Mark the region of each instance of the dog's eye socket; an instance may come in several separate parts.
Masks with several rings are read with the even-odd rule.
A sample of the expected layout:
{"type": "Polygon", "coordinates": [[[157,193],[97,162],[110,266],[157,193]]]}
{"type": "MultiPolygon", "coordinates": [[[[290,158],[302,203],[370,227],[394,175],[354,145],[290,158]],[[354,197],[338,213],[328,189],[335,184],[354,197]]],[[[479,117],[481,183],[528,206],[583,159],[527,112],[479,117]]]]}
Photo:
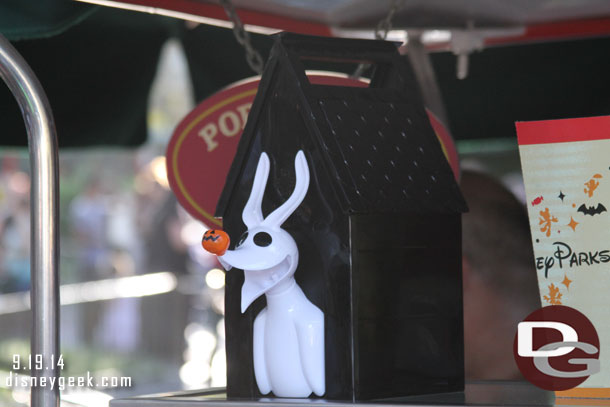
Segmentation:
{"type": "Polygon", "coordinates": [[[255,235],[253,239],[254,243],[258,246],[264,247],[268,246],[272,243],[272,239],[271,235],[265,232],[260,232],[256,234],[255,235]]]}
{"type": "Polygon", "coordinates": [[[248,231],[244,232],[240,238],[240,239],[237,245],[236,244],[236,248],[240,246],[244,243],[248,236],[248,231]]]}

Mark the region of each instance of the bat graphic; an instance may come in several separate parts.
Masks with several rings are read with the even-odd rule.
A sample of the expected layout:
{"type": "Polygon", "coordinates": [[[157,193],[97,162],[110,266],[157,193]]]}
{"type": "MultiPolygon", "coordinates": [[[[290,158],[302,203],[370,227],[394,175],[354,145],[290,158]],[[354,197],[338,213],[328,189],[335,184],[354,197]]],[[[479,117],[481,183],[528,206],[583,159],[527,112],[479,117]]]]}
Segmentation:
{"type": "Polygon", "coordinates": [[[585,215],[588,215],[593,216],[597,214],[601,214],[602,212],[606,212],[607,210],[603,204],[599,203],[598,203],[596,207],[592,206],[588,206],[588,207],[584,204],[583,204],[578,208],[577,212],[581,212],[585,215]]]}
{"type": "Polygon", "coordinates": [[[539,204],[543,201],[543,197],[542,196],[538,196],[540,197],[537,197],[531,202],[532,206],[535,206],[539,204]]]}

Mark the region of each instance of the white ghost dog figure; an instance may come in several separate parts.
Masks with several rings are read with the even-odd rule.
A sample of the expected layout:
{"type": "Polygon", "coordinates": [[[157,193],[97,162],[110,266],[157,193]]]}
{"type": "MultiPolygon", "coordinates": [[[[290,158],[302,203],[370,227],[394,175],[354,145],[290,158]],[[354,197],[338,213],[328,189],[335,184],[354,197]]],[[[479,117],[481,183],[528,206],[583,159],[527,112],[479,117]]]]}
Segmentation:
{"type": "Polygon", "coordinates": [[[289,199],[265,218],[262,214],[261,205],[269,173],[270,163],[267,154],[263,152],[259,160],[250,196],[243,210],[242,217],[247,229],[234,251],[228,250],[218,258],[228,271],[232,267],[244,270],[245,281],[242,287],[241,308],[242,314],[253,301],[262,295],[266,294],[267,306],[255,318],[253,330],[253,359],[256,382],[262,395],[271,392],[280,397],[308,397],[312,392],[321,397],[325,392],[324,313],[308,300],[293,277],[298,263],[298,249],[293,237],[280,227],[300,204],[307,193],[310,177],[308,165],[303,151],[299,151],[295,157],[296,186],[289,199]]]}

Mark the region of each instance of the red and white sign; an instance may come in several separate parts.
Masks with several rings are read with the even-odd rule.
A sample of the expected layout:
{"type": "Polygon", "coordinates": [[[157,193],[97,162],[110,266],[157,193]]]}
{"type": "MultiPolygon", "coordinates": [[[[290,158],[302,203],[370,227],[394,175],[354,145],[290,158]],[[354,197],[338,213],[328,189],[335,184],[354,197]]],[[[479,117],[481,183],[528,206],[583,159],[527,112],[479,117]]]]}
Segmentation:
{"type": "MultiPolygon", "coordinates": [[[[530,225],[541,304],[569,306],[585,314],[597,330],[602,347],[610,342],[610,325],[608,321],[610,278],[608,271],[610,263],[610,163],[608,156],[610,148],[610,116],[537,121],[516,123],[530,225]]],[[[582,378],[565,376],[551,380],[552,374],[545,373],[547,387],[566,392],[563,396],[596,397],[610,398],[610,356],[606,350],[596,357],[600,362],[600,372],[595,374],[582,374],[582,378]]],[[[593,356],[570,354],[549,359],[551,368],[567,371],[586,370],[585,362],[575,360],[593,356]]],[[[578,341],[597,345],[578,331],[578,341]]],[[[562,340],[555,331],[559,341],[572,341],[565,330],[562,340]]]]}
{"type": "Polygon", "coordinates": [[[257,91],[260,77],[253,77],[230,86],[216,93],[205,100],[186,116],[176,128],[168,146],[166,154],[167,172],[170,185],[182,206],[193,216],[210,226],[221,226],[221,222],[212,216],[221,193],[251,106],[257,91]]]}

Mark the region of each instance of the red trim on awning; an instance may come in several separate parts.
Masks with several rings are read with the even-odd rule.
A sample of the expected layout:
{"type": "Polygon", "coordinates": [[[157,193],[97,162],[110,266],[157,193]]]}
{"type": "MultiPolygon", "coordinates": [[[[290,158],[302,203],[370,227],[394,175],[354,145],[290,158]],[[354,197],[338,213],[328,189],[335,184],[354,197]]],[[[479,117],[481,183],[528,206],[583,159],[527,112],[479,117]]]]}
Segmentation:
{"type": "Polygon", "coordinates": [[[525,34],[519,36],[499,38],[490,38],[485,41],[485,45],[496,45],[516,43],[546,41],[555,41],[565,39],[575,39],[587,37],[602,36],[610,35],[610,17],[590,19],[563,21],[557,22],[538,24],[527,26],[525,34]]]}
{"type": "MultiPolygon", "coordinates": [[[[255,11],[242,9],[237,9],[237,12],[243,24],[245,24],[304,34],[323,36],[332,36],[331,29],[325,25],[313,22],[304,21],[278,15],[255,11]]],[[[229,21],[224,9],[221,5],[206,3],[194,0],[117,0],[115,1],[131,4],[168,10],[225,21],[229,21]]]]}
{"type": "MultiPolygon", "coordinates": [[[[525,34],[507,37],[487,38],[484,42],[486,46],[508,45],[535,42],[553,41],[610,35],[610,16],[588,19],[572,20],[535,24],[525,27],[525,34]]],[[[240,8],[236,11],[244,24],[303,34],[323,36],[333,36],[333,28],[321,23],[306,21],[274,14],[240,8]]],[[[167,10],[200,16],[222,21],[229,21],[222,5],[193,0],[112,0],[118,3],[123,3],[167,10]]],[[[449,49],[449,43],[429,44],[427,48],[432,51],[444,51],[449,49]]]]}

